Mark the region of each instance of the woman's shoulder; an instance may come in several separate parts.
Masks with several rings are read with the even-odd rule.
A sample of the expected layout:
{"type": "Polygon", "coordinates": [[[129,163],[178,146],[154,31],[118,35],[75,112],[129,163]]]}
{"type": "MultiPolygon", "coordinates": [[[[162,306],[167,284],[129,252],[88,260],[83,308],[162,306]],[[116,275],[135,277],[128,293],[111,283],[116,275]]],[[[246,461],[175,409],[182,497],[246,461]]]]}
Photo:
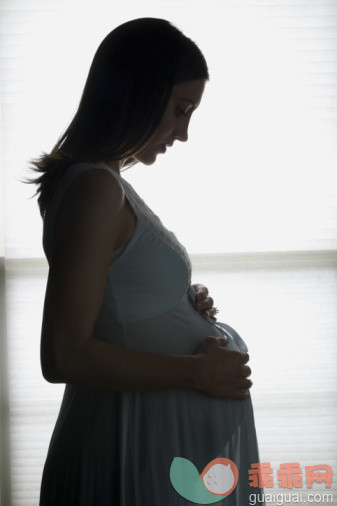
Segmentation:
{"type": "Polygon", "coordinates": [[[104,221],[119,214],[123,207],[125,199],[124,190],[119,180],[112,174],[112,170],[102,170],[93,164],[85,163],[80,163],[73,164],[67,168],[63,176],[63,187],[66,186],[63,196],[58,209],[54,227],[55,232],[60,224],[69,219],[75,219],[79,222],[88,220],[93,216],[104,221]]]}
{"type": "Polygon", "coordinates": [[[105,164],[96,164],[88,162],[77,162],[67,166],[62,175],[62,180],[63,186],[70,186],[75,179],[83,185],[92,184],[98,186],[106,183],[110,189],[114,189],[115,192],[123,193],[123,187],[120,181],[120,176],[112,169],[105,164]]]}

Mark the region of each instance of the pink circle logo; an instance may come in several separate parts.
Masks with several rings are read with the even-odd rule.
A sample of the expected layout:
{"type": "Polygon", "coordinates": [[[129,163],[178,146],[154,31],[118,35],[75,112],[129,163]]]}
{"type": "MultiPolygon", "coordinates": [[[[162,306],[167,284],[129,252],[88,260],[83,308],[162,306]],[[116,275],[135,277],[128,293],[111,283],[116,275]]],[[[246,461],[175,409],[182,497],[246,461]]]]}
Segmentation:
{"type": "Polygon", "coordinates": [[[235,463],[229,459],[225,458],[216,458],[207,464],[200,476],[207,490],[213,494],[222,496],[223,495],[229,495],[235,488],[237,484],[239,475],[237,467],[235,463]]]}

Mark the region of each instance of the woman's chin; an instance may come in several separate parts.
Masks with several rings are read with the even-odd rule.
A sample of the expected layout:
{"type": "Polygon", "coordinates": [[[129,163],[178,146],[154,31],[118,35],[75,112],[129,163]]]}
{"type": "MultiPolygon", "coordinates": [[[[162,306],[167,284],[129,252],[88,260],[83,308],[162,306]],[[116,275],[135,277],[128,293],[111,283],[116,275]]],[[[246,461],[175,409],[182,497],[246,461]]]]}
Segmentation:
{"type": "Polygon", "coordinates": [[[158,153],[153,152],[153,153],[138,157],[137,156],[137,160],[141,163],[145,165],[151,165],[156,161],[157,155],[158,153]]]}

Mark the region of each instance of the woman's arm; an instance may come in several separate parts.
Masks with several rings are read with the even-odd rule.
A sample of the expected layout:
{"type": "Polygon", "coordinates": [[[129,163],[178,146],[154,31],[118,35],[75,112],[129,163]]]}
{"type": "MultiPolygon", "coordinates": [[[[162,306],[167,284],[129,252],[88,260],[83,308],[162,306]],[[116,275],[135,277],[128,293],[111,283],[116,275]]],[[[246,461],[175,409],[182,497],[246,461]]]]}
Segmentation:
{"type": "Polygon", "coordinates": [[[193,356],[153,354],[129,350],[94,339],[89,339],[76,348],[69,350],[66,357],[60,357],[59,365],[52,376],[45,377],[50,383],[69,383],[118,391],[155,391],[176,388],[194,388],[194,363],[193,356]]]}
{"type": "Polygon", "coordinates": [[[165,355],[138,352],[111,345],[92,338],[93,327],[101,306],[112,252],[119,244],[125,223],[124,195],[121,187],[112,175],[105,171],[93,169],[80,174],[73,182],[68,189],[58,211],[55,229],[55,241],[51,259],[45,298],[41,338],[41,362],[43,375],[46,380],[55,383],[71,383],[122,391],[127,390],[157,390],[184,387],[193,388],[193,362],[191,356],[165,355]]]}

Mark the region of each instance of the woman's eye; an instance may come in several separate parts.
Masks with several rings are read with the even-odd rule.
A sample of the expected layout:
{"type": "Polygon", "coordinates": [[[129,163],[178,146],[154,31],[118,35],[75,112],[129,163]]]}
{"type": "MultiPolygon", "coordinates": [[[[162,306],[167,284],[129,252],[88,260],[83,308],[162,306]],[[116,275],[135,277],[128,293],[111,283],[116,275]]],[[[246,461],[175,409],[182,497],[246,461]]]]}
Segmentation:
{"type": "Polygon", "coordinates": [[[182,115],[186,117],[188,117],[188,116],[182,108],[178,107],[177,107],[176,111],[176,115],[178,116],[182,115]]]}

